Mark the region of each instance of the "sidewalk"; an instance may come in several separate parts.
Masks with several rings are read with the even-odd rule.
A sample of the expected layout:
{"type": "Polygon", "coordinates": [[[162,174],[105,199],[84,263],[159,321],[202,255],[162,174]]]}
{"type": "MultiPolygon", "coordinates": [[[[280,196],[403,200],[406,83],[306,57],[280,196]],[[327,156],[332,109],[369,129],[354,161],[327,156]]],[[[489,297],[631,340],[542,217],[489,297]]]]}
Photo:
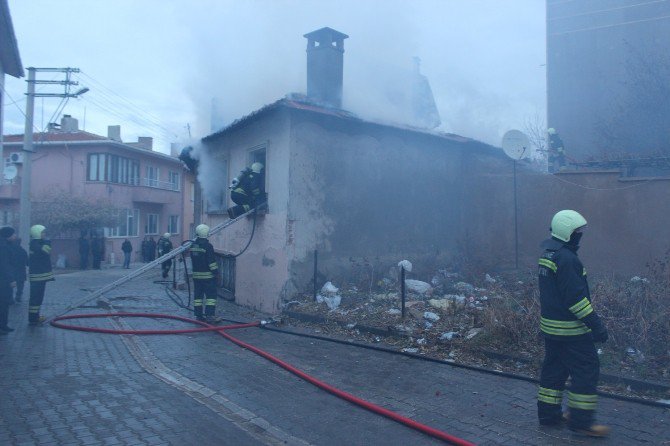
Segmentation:
{"type": "MultiPolygon", "coordinates": [[[[0,381],[0,444],[21,445],[254,445],[258,444],[371,445],[428,445],[444,443],[339,399],[315,387],[253,353],[211,333],[150,336],[106,335],[27,325],[27,301],[10,307],[10,323],[17,331],[0,338],[2,377],[0,381]]],[[[613,427],[611,439],[593,440],[572,435],[567,429],[538,427],[535,416],[535,385],[395,355],[253,328],[229,331],[231,335],[264,350],[327,383],[420,422],[478,444],[541,445],[577,444],[620,445],[670,442],[669,410],[600,398],[599,420],[613,427]]],[[[146,312],[191,316],[168,298],[157,269],[72,313],[96,313],[113,311],[146,312]]],[[[56,281],[48,284],[43,314],[54,315],[92,290],[123,276],[128,270],[112,268],[58,275],[56,281]]],[[[148,328],[185,328],[183,323],[162,319],[90,319],[72,322],[90,326],[148,328]]],[[[219,300],[219,315],[240,320],[258,320],[262,315],[219,300]]]]}

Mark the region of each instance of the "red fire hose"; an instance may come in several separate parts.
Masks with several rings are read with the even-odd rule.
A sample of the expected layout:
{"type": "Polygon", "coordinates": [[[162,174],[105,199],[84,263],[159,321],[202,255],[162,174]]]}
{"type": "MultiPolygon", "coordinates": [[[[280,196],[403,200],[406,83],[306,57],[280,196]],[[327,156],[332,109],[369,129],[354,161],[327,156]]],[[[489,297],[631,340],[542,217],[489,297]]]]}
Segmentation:
{"type": "Polygon", "coordinates": [[[421,423],[342,391],[311,376],[266,352],[242,341],[225,332],[226,330],[259,326],[260,322],[222,326],[213,326],[203,322],[183,317],[171,315],[146,313],[106,313],[102,314],[80,314],[55,317],[50,324],[59,328],[80,331],[113,334],[129,334],[142,335],[165,334],[175,334],[214,331],[234,343],[259,355],[273,362],[288,371],[316,386],[336,396],[373,412],[391,419],[428,435],[458,446],[475,446],[472,443],[421,423]],[[70,319],[101,318],[106,317],[137,317],[171,319],[201,325],[201,328],[161,330],[119,330],[63,324],[59,321],[70,319]]]}

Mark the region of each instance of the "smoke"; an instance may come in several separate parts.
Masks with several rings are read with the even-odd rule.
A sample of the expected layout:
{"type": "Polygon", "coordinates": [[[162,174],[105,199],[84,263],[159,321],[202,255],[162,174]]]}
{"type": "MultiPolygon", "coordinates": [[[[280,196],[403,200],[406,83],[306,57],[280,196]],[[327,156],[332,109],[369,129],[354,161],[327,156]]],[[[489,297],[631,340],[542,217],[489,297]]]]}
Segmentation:
{"type": "Polygon", "coordinates": [[[213,153],[205,149],[205,146],[198,141],[191,144],[192,149],[191,157],[198,161],[197,176],[197,180],[202,187],[203,195],[206,204],[211,208],[220,209],[225,202],[225,196],[227,193],[227,164],[225,160],[219,157],[221,154],[213,153]]]}

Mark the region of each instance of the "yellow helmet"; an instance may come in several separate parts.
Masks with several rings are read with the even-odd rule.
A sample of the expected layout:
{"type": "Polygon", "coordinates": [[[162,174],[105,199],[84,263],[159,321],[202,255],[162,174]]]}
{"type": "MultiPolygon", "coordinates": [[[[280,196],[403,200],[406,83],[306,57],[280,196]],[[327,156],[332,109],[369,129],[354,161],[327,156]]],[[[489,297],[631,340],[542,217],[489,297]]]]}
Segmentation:
{"type": "Polygon", "coordinates": [[[251,170],[255,173],[260,173],[263,168],[264,167],[262,163],[256,162],[251,165],[251,170]]]}
{"type": "Polygon", "coordinates": [[[195,232],[197,237],[206,238],[208,237],[210,229],[208,225],[203,224],[199,224],[196,228],[195,232]]]}
{"type": "Polygon", "coordinates": [[[564,242],[568,242],[570,239],[572,234],[575,230],[585,226],[587,223],[586,219],[580,214],[573,210],[561,210],[554,215],[551,222],[551,235],[556,238],[564,242]]]}
{"type": "Polygon", "coordinates": [[[548,130],[548,134],[552,135],[556,134],[556,130],[553,128],[549,128],[548,130]]]}
{"type": "Polygon", "coordinates": [[[167,232],[163,234],[164,239],[165,238],[168,238],[169,239],[171,235],[169,232],[167,232]]]}
{"type": "Polygon", "coordinates": [[[46,230],[45,226],[41,225],[33,225],[30,229],[30,235],[32,239],[41,239],[42,237],[42,233],[46,230]]]}

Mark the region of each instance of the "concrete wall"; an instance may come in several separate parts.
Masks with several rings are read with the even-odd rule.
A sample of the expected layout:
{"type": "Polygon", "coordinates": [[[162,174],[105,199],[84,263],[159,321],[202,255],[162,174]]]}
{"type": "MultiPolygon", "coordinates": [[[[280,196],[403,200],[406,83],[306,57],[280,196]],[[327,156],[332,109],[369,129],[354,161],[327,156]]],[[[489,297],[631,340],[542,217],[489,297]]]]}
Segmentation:
{"type": "MultiPolygon", "coordinates": [[[[229,171],[219,178],[226,183],[249,164],[249,155],[252,150],[264,147],[266,151],[266,189],[268,193],[269,213],[257,217],[255,233],[247,251],[236,260],[236,303],[272,313],[279,312],[280,298],[284,295],[288,280],[287,245],[287,223],[289,155],[288,144],[290,124],[288,114],[281,110],[275,110],[263,119],[258,119],[223,135],[207,141],[207,149],[212,156],[228,160],[229,171]]],[[[238,253],[244,248],[251,235],[253,220],[249,218],[237,223],[210,239],[217,250],[233,254],[238,253]]],[[[227,216],[210,214],[204,216],[203,221],[211,226],[226,220],[227,216]]]]}
{"type": "Polygon", "coordinates": [[[415,265],[415,272],[429,274],[429,265],[449,263],[458,257],[463,213],[463,152],[469,144],[379,125],[295,111],[293,115],[289,213],[289,238],[291,242],[291,277],[294,290],[306,290],[311,287],[314,249],[319,250],[319,271],[325,280],[342,280],[351,275],[353,262],[367,260],[379,273],[408,257],[415,265]]]}

